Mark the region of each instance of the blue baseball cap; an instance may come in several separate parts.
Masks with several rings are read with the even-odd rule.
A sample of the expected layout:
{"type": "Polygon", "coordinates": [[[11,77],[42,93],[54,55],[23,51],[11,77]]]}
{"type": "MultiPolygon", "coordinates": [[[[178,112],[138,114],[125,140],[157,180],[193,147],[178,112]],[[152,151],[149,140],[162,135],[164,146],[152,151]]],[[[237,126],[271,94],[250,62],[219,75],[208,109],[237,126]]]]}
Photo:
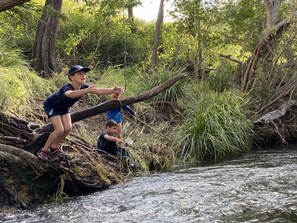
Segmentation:
{"type": "Polygon", "coordinates": [[[76,65],[72,67],[71,67],[68,72],[68,76],[70,76],[80,71],[89,72],[91,69],[87,67],[84,67],[80,65],[76,65]]]}

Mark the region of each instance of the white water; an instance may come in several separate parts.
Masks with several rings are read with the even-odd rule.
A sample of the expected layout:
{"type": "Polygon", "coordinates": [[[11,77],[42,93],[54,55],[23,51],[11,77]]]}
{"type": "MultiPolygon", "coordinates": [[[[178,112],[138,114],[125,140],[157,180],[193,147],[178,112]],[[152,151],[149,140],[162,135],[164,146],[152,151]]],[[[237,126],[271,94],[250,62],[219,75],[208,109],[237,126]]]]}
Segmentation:
{"type": "Polygon", "coordinates": [[[61,204],[44,205],[33,210],[7,214],[0,212],[0,222],[92,222],[108,222],[113,223],[120,222],[165,223],[182,222],[292,222],[297,222],[297,150],[291,149],[282,151],[265,151],[248,154],[240,158],[214,165],[180,168],[168,173],[153,174],[146,177],[137,177],[130,182],[112,187],[107,190],[76,198],[61,204]]]}

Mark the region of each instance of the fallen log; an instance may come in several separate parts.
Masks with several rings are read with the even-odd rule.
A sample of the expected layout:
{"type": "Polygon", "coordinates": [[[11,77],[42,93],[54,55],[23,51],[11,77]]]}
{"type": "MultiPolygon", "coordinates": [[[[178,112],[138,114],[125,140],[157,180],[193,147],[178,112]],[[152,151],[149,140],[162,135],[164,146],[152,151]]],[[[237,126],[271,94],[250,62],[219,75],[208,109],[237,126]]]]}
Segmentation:
{"type": "Polygon", "coordinates": [[[285,115],[289,108],[290,109],[294,104],[295,106],[296,102],[295,100],[290,100],[282,105],[277,109],[270,112],[262,116],[254,122],[254,124],[259,123],[268,123],[280,118],[285,115]]]}
{"type": "MultiPolygon", "coordinates": [[[[0,113],[0,148],[0,206],[9,200],[13,206],[18,205],[23,208],[29,207],[31,203],[43,202],[50,196],[62,196],[64,193],[68,195],[84,194],[92,191],[108,187],[113,184],[123,182],[129,169],[125,165],[124,161],[106,154],[101,154],[94,148],[78,138],[72,140],[70,134],[63,147],[67,154],[67,157],[62,158],[55,154],[50,154],[50,161],[42,161],[34,155],[44,144],[52,130],[52,126],[50,124],[42,126],[11,116],[0,113]],[[13,139],[17,142],[12,146],[13,139]]],[[[180,74],[168,80],[159,86],[134,96],[121,100],[109,100],[99,105],[82,111],[76,112],[71,115],[73,123],[112,109],[146,100],[156,95],[169,88],[178,81],[187,76],[184,74],[180,74]]]]}
{"type": "MultiPolygon", "coordinates": [[[[178,81],[186,77],[186,74],[181,74],[168,79],[167,81],[160,85],[151,89],[136,95],[127,98],[122,100],[109,100],[98,105],[81,111],[75,112],[71,114],[72,123],[94,116],[100,114],[109,110],[128,105],[143,101],[155,96],[169,88],[173,85],[178,81]]],[[[52,124],[48,124],[38,129],[35,129],[34,132],[40,135],[37,139],[28,144],[23,147],[23,149],[36,153],[38,149],[42,148],[46,141],[49,135],[53,130],[52,124]]]]}
{"type": "MultiPolygon", "coordinates": [[[[166,90],[172,86],[178,81],[188,76],[185,74],[181,74],[171,78],[162,84],[158,86],[134,96],[132,96],[122,100],[109,100],[96,106],[80,111],[71,114],[71,118],[73,123],[93,116],[100,114],[109,110],[128,105],[147,100],[157,95],[166,90]]],[[[40,129],[37,129],[36,132],[39,133],[48,132],[53,130],[51,124],[49,124],[44,126],[40,129]]]]}

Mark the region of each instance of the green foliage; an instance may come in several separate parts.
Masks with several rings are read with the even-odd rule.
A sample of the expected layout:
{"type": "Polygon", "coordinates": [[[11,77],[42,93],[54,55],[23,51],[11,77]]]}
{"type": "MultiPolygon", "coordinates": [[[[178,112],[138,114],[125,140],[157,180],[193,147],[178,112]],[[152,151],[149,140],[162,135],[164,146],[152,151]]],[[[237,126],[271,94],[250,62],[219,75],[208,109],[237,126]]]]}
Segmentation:
{"type": "Polygon", "coordinates": [[[228,63],[227,64],[225,60],[223,65],[222,62],[215,70],[215,71],[210,73],[210,76],[208,82],[207,80],[208,87],[212,90],[216,92],[221,92],[227,90],[228,90],[235,85],[234,76],[236,71],[236,67],[232,66],[232,64],[228,63]]]}
{"type": "Polygon", "coordinates": [[[47,81],[46,81],[41,78],[24,66],[20,66],[13,68],[4,68],[0,67],[0,84],[2,89],[0,92],[0,105],[1,109],[5,109],[9,108],[10,109],[18,112],[22,114],[27,111],[29,113],[31,106],[31,98],[34,97],[38,98],[39,97],[43,97],[49,93],[49,89],[47,81]]]}
{"type": "MultiPolygon", "coordinates": [[[[142,85],[143,90],[147,90],[160,85],[175,75],[178,72],[174,72],[166,69],[166,68],[161,67],[156,70],[150,70],[151,72],[150,73],[146,73],[143,82],[143,87],[142,85]]],[[[164,91],[157,95],[154,99],[156,101],[164,102],[168,102],[172,104],[173,106],[177,105],[178,98],[183,96],[182,87],[182,82],[178,82],[164,91]]]]}
{"type": "Polygon", "coordinates": [[[229,155],[241,153],[247,151],[251,148],[251,136],[252,132],[251,127],[251,121],[247,118],[249,101],[246,97],[238,92],[224,92],[220,94],[210,92],[206,92],[205,94],[197,103],[193,102],[192,110],[186,118],[182,126],[178,127],[174,134],[175,134],[176,138],[174,146],[179,157],[185,160],[194,160],[199,161],[207,158],[216,159],[228,157],[229,155]]]}
{"type": "Polygon", "coordinates": [[[0,39],[9,40],[5,44],[13,48],[18,52],[22,52],[24,58],[28,60],[31,59],[32,47],[34,40],[37,27],[41,15],[42,7],[38,2],[39,1],[35,0],[21,5],[21,7],[15,7],[10,10],[5,11],[0,13],[0,39]]]}
{"type": "Polygon", "coordinates": [[[26,65],[27,63],[22,57],[22,52],[18,49],[10,49],[9,46],[8,42],[7,42],[2,39],[0,39],[0,67],[13,67],[17,66],[26,65]]]}
{"type": "Polygon", "coordinates": [[[182,43],[185,45],[180,49],[182,50],[179,55],[184,55],[184,58],[194,61],[197,65],[205,67],[213,63],[212,58],[211,49],[218,45],[222,40],[221,32],[226,29],[227,24],[223,22],[222,18],[222,11],[220,7],[220,3],[216,3],[211,1],[198,1],[180,0],[176,0],[175,3],[175,10],[171,13],[176,19],[177,22],[175,23],[178,28],[178,33],[176,37],[175,37],[180,44],[182,43]]]}
{"type": "Polygon", "coordinates": [[[258,42],[261,37],[266,21],[266,14],[264,4],[262,0],[242,0],[235,3],[231,2],[224,7],[221,19],[226,22],[227,28],[223,30],[221,34],[225,43],[241,44],[244,50],[248,51],[252,51],[258,42]]]}
{"type": "Polygon", "coordinates": [[[160,66],[173,67],[183,67],[189,56],[188,54],[188,50],[192,52],[196,44],[192,44],[195,42],[189,35],[182,33],[178,30],[177,26],[172,23],[167,23],[163,25],[162,34],[162,42],[163,52],[159,53],[159,62],[160,66]]]}
{"type": "Polygon", "coordinates": [[[138,28],[136,30],[136,23],[130,23],[118,13],[116,16],[110,17],[103,16],[104,12],[99,10],[101,6],[106,7],[111,6],[104,1],[99,4],[96,0],[91,8],[90,5],[79,4],[79,6],[67,3],[63,7],[63,11],[67,19],[66,19],[61,23],[57,41],[57,48],[58,54],[71,64],[88,64],[94,67],[104,67],[112,65],[124,65],[126,60],[126,65],[129,65],[139,63],[147,58],[150,47],[148,40],[149,36],[147,30],[150,27],[142,23],[144,29],[138,28]]]}

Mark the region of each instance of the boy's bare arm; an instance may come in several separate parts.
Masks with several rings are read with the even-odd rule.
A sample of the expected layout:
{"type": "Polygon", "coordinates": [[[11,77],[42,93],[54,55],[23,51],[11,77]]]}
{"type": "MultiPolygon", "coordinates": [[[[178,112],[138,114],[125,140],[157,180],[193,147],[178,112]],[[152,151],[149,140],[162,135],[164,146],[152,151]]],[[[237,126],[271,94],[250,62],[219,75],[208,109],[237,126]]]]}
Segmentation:
{"type": "Polygon", "coordinates": [[[98,95],[105,95],[115,93],[120,94],[124,92],[124,88],[122,87],[114,87],[112,88],[96,88],[95,92],[94,93],[98,95]]]}
{"type": "Polygon", "coordinates": [[[90,85],[88,88],[76,90],[69,90],[65,92],[65,96],[71,98],[77,98],[89,93],[95,93],[96,91],[96,86],[94,85],[90,85]]]}
{"type": "Polygon", "coordinates": [[[112,141],[120,143],[122,142],[122,140],[116,137],[110,136],[106,134],[105,133],[104,137],[106,140],[111,141],[112,141]]]}
{"type": "Polygon", "coordinates": [[[69,90],[65,92],[65,96],[71,98],[77,98],[89,93],[100,95],[105,95],[113,93],[117,93],[120,94],[124,92],[124,91],[123,87],[105,88],[98,88],[94,85],[90,85],[88,88],[76,90],[69,90]]]}

